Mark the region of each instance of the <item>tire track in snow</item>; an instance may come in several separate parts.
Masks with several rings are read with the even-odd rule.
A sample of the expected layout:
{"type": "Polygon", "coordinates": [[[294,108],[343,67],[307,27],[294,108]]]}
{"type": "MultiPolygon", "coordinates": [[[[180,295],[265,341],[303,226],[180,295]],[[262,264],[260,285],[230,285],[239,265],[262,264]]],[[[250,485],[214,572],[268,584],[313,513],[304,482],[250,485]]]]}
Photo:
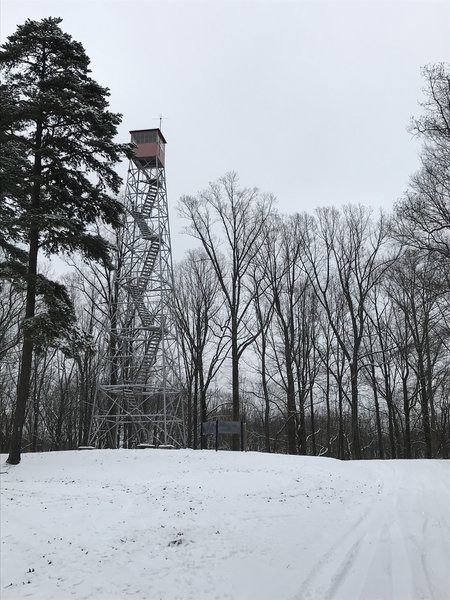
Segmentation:
{"type": "Polygon", "coordinates": [[[438,574],[448,572],[448,556],[450,556],[450,507],[448,503],[450,479],[442,464],[423,461],[418,461],[411,473],[412,477],[405,479],[405,473],[400,471],[395,475],[398,487],[396,510],[396,519],[399,535],[408,554],[411,565],[412,574],[411,579],[414,583],[414,592],[411,597],[423,600],[448,600],[450,587],[450,573],[444,581],[438,574]],[[433,488],[429,487],[429,468],[439,470],[441,477],[435,477],[433,488]],[[416,526],[422,520],[422,527],[416,526]],[[434,507],[430,513],[430,506],[434,507]],[[440,531],[438,536],[435,531],[440,531]]]}
{"type": "Polygon", "coordinates": [[[450,544],[449,527],[450,507],[446,504],[449,493],[444,466],[432,465],[435,469],[442,468],[441,486],[430,489],[429,482],[428,466],[419,462],[410,465],[411,473],[406,472],[395,462],[379,464],[373,464],[374,475],[386,483],[378,497],[366,498],[371,505],[354,521],[350,521],[344,533],[337,538],[307,574],[299,591],[291,600],[410,600],[449,600],[450,573],[447,586],[441,574],[449,571],[445,562],[450,554],[450,544]]]}
{"type": "Polygon", "coordinates": [[[327,584],[330,580],[330,573],[336,555],[345,553],[344,560],[340,559],[338,567],[331,576],[331,580],[336,582],[336,584],[340,584],[354,560],[365,529],[364,524],[370,514],[373,510],[373,505],[369,505],[363,511],[355,520],[351,522],[343,534],[335,541],[327,552],[321,556],[320,560],[314,565],[304,580],[300,592],[291,600],[301,600],[323,598],[331,598],[329,589],[327,589],[327,584]],[[363,532],[360,532],[362,526],[363,532]]]}
{"type": "MultiPolygon", "coordinates": [[[[355,521],[350,522],[344,534],[339,537],[315,565],[307,576],[295,600],[320,599],[327,600],[372,599],[387,600],[388,597],[398,600],[403,596],[394,596],[393,569],[391,565],[389,550],[392,546],[391,529],[394,519],[395,483],[384,475],[379,481],[387,480],[387,485],[379,486],[379,495],[365,499],[369,504],[355,521]]],[[[407,561],[403,560],[403,572],[409,572],[407,561]]],[[[403,592],[407,590],[408,576],[405,575],[403,592]]]]}
{"type": "Polygon", "coordinates": [[[389,539],[388,529],[392,512],[392,508],[387,500],[389,496],[385,492],[372,506],[366,517],[350,535],[349,540],[356,540],[351,547],[345,551],[344,560],[339,561],[324,596],[325,600],[343,600],[363,598],[386,600],[386,590],[392,591],[392,573],[385,549],[389,539]],[[381,586],[381,591],[376,590],[381,586]]]}

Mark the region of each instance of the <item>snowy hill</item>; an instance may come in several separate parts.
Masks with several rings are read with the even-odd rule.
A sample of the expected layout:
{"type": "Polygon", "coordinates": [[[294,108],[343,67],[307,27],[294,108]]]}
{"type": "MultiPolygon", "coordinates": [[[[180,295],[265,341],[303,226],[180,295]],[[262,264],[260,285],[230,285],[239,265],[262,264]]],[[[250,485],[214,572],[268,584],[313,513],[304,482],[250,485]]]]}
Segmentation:
{"type": "Polygon", "coordinates": [[[131,598],[154,600],[242,600],[358,600],[410,600],[414,599],[447,600],[450,596],[450,461],[401,461],[341,462],[332,459],[246,453],[176,450],[101,450],[23,455],[20,466],[9,467],[1,455],[1,599],[30,598],[37,600],[131,598]]]}

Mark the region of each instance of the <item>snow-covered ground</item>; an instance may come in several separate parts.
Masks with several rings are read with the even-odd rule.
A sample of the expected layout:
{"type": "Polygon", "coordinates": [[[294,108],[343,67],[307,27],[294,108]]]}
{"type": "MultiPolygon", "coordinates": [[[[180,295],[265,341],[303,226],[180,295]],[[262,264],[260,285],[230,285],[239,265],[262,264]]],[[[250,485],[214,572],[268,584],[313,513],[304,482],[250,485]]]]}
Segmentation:
{"type": "Polygon", "coordinates": [[[340,462],[332,459],[249,453],[151,449],[145,450],[81,451],[23,455],[21,465],[12,467],[5,464],[6,455],[1,455],[1,599],[28,598],[35,600],[135,598],[149,600],[304,600],[308,599],[351,600],[450,600],[450,461],[402,461],[340,462]]]}

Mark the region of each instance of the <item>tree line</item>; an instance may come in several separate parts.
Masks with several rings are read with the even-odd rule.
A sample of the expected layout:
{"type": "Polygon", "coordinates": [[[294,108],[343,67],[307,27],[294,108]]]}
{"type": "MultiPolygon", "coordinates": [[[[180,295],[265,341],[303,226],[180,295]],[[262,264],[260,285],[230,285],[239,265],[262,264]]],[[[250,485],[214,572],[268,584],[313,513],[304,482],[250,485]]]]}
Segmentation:
{"type": "MultiPolygon", "coordinates": [[[[449,262],[450,70],[445,64],[424,68],[425,85],[421,116],[411,122],[411,131],[422,140],[421,167],[390,215],[361,206],[323,207],[313,213],[279,214],[274,196],[241,185],[236,173],[228,173],[196,195],[181,197],[178,210],[197,246],[175,268],[175,290],[171,308],[176,316],[182,367],[182,387],[186,437],[179,444],[200,448],[200,422],[217,418],[247,421],[247,447],[252,450],[349,458],[449,458],[450,448],[449,262]]],[[[107,91],[89,77],[88,60],[81,46],[60,31],[58,18],[28,22],[2,47],[0,67],[7,76],[0,87],[3,110],[0,119],[0,218],[0,452],[10,451],[10,462],[19,462],[21,449],[32,451],[75,448],[87,444],[97,386],[110,376],[106,360],[114,312],[115,266],[121,260],[120,221],[123,207],[117,196],[121,182],[112,167],[120,158],[130,156],[130,147],[112,142],[120,117],[107,111],[107,91]],[[62,252],[72,256],[70,273],[58,282],[38,270],[38,252],[50,255],[62,252]],[[79,176],[82,164],[87,177],[79,176]],[[94,185],[88,171],[98,178],[94,185]]],[[[238,440],[233,438],[229,446],[237,450],[238,440]]]]}
{"type": "MultiPolygon", "coordinates": [[[[221,245],[220,266],[209,259],[210,247],[191,252],[177,268],[177,310],[183,343],[183,359],[191,367],[186,382],[191,444],[196,445],[199,417],[244,417],[249,425],[251,447],[259,450],[353,458],[377,458],[448,457],[450,433],[448,387],[449,363],[448,326],[449,320],[448,261],[440,255],[399,244],[393,220],[359,205],[319,209],[313,214],[280,215],[257,211],[253,216],[263,228],[254,253],[243,266],[239,278],[231,267],[231,257],[240,256],[240,236],[229,235],[228,253],[221,245]],[[231,364],[216,384],[209,374],[219,354],[231,364]],[[228,298],[235,298],[235,305],[217,291],[219,277],[226,279],[228,298]],[[198,280],[211,282],[206,286],[186,284],[198,280]],[[232,345],[247,352],[231,353],[232,345]]],[[[235,175],[228,175],[221,181],[234,191],[226,200],[232,215],[232,200],[239,196],[235,175]]],[[[249,204],[240,207],[246,214],[232,220],[237,225],[242,218],[250,226],[249,204]]],[[[182,199],[183,214],[192,199],[182,199]]],[[[396,218],[403,218],[401,204],[396,218]]],[[[203,222],[217,222],[212,215],[203,222]]]]}

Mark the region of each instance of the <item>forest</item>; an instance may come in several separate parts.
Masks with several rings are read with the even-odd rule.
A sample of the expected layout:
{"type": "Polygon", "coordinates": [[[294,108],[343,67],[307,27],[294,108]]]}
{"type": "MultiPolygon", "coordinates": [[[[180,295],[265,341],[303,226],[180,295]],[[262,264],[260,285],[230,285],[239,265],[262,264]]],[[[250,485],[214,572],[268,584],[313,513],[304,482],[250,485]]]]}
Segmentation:
{"type": "MultiPolygon", "coordinates": [[[[301,209],[306,199],[299,198],[296,214],[279,214],[275,195],[242,185],[236,172],[228,172],[196,195],[179,198],[177,209],[194,248],[174,267],[175,292],[170,307],[176,319],[182,370],[180,384],[184,430],[178,445],[200,448],[200,423],[212,419],[243,419],[247,425],[247,450],[355,459],[386,458],[450,458],[450,68],[444,64],[425,66],[421,112],[408,127],[421,141],[421,165],[389,214],[362,205],[326,206],[308,214],[301,209]]],[[[0,89],[3,110],[0,125],[1,168],[0,249],[0,452],[8,452],[17,426],[18,396],[24,398],[21,451],[65,450],[88,444],[94,403],[100,382],[108,378],[106,357],[111,341],[115,276],[123,249],[120,241],[121,183],[112,166],[121,156],[130,156],[130,148],[112,142],[120,116],[107,112],[107,91],[89,79],[84,51],[59,30],[58,19],[27,23],[2,49],[0,66],[9,76],[0,89]],[[36,57],[36,68],[25,77],[17,73],[18,53],[34,52],[36,47],[24,49],[33,32],[42,36],[43,23],[56,48],[66,43],[64,61],[73,61],[73,72],[57,58],[36,57]],[[38,249],[48,256],[69,253],[67,274],[54,282],[38,270],[38,249]],[[74,175],[82,163],[99,176],[102,186],[74,175]],[[70,105],[71,119],[62,114],[63,95],[70,105]],[[23,91],[32,82],[39,94],[23,91]],[[81,105],[72,104],[75,89],[81,105]],[[75,200],[88,197],[93,201],[87,204],[75,200]]]]}

